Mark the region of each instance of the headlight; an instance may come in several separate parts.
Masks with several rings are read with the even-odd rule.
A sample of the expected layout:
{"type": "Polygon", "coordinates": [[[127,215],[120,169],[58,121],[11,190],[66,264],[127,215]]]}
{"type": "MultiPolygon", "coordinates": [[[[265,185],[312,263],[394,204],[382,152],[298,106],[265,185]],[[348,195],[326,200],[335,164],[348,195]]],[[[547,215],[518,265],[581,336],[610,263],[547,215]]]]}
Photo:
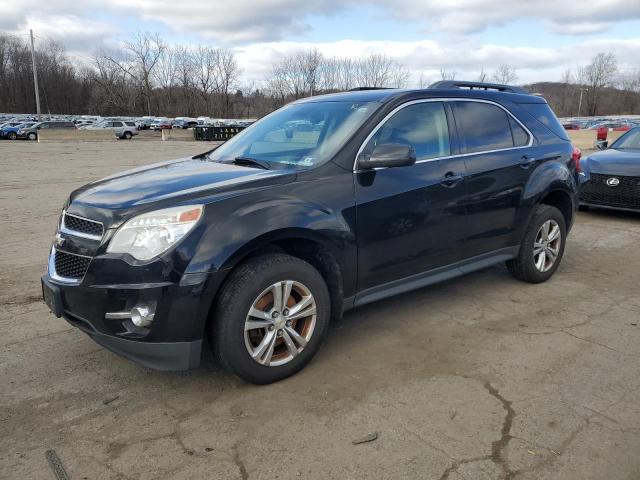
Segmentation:
{"type": "Polygon", "coordinates": [[[192,230],[202,216],[203,206],[199,205],[190,205],[159,210],[140,215],[128,221],[117,230],[107,249],[107,253],[127,253],[142,261],[151,259],[166,251],[178,242],[192,230]]]}

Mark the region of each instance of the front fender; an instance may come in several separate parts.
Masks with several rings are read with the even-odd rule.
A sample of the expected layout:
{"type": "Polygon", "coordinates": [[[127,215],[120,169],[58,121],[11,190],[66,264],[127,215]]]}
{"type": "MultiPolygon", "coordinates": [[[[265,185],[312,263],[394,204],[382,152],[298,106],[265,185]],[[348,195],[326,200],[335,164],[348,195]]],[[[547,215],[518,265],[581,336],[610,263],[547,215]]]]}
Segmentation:
{"type": "Polygon", "coordinates": [[[304,238],[318,242],[332,253],[345,274],[345,286],[349,285],[347,277],[355,277],[357,256],[355,236],[355,204],[352,175],[336,168],[327,172],[309,173],[308,178],[262,190],[230,197],[208,204],[205,209],[205,217],[201,223],[202,231],[188,267],[188,272],[210,272],[231,268],[247,254],[256,249],[285,238],[304,238]]]}

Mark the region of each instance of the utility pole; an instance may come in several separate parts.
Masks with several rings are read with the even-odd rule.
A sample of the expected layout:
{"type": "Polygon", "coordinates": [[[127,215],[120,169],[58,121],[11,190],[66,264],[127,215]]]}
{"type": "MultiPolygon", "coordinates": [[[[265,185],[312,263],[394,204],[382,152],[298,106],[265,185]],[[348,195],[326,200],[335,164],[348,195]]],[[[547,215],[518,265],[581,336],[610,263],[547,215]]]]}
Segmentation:
{"type": "Polygon", "coordinates": [[[41,119],[41,113],[39,93],[37,72],[35,55],[33,31],[30,28],[30,41],[31,47],[32,65],[34,81],[35,95],[38,121],[42,120],[41,119]]]}
{"type": "Polygon", "coordinates": [[[581,106],[582,102],[583,92],[587,90],[588,89],[582,88],[580,88],[580,94],[579,101],[578,112],[577,116],[579,117],[581,113],[581,106]]]}

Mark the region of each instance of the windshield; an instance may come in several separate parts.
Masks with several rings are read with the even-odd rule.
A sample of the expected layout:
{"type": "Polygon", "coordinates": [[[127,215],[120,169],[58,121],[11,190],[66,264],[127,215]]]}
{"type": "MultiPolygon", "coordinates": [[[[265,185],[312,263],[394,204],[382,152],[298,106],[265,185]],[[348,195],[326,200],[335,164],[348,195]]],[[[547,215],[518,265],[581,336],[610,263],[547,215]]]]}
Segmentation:
{"type": "Polygon", "coordinates": [[[627,133],[622,136],[611,145],[611,148],[618,149],[640,149],[640,127],[628,131],[627,133]]]}
{"type": "Polygon", "coordinates": [[[319,164],[329,160],[347,140],[379,106],[377,102],[337,102],[325,101],[294,104],[288,105],[263,118],[238,134],[209,154],[209,159],[214,161],[231,162],[238,158],[248,158],[283,166],[307,167],[319,164]]]}

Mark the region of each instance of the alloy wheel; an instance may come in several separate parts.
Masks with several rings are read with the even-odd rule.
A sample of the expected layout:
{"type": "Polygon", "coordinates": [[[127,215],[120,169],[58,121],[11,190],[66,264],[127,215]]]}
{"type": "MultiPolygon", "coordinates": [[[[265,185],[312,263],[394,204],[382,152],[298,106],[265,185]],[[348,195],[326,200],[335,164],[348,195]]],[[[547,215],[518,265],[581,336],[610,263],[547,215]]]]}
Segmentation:
{"type": "Polygon", "coordinates": [[[246,317],[244,328],[245,345],[251,357],[258,363],[265,366],[279,366],[290,362],[300,354],[312,337],[316,323],[316,302],[314,296],[306,286],[299,282],[290,280],[285,280],[274,283],[263,291],[254,301],[246,317]]]}
{"type": "Polygon", "coordinates": [[[534,245],[533,252],[534,264],[538,271],[542,272],[546,272],[554,266],[559,254],[562,240],[560,227],[555,220],[550,219],[543,223],[537,233],[534,245]]]}

